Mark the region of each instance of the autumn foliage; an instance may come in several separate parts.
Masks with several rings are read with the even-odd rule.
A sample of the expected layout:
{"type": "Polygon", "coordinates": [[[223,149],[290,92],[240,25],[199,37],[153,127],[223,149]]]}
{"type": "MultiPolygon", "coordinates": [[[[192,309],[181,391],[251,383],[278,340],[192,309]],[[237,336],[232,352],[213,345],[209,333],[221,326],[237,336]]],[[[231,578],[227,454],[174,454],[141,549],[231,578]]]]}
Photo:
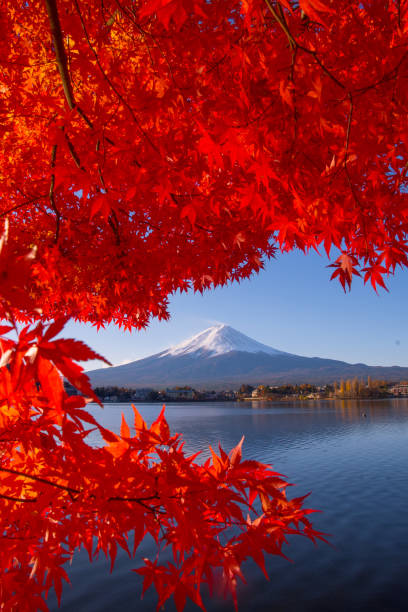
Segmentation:
{"type": "Polygon", "coordinates": [[[159,593],[159,606],[172,594],[181,610],[187,595],[201,606],[200,583],[209,583],[218,567],[232,593],[244,558],[253,557],[263,568],[263,551],[279,554],[286,534],[294,532],[314,536],[301,500],[287,501],[284,481],[267,466],[241,460],[240,445],[227,456],[223,451],[204,464],[184,455],[179,437],[170,433],[163,415],[148,429],[136,412],[135,436],[124,422],[120,437],[105,430],[85,411],[85,399],[65,395],[59,375],[63,375],[86,396],[96,399],[78,362],[96,357],[80,342],[58,337],[69,317],[100,326],[112,321],[126,327],[145,327],[151,317],[167,318],[167,299],[175,290],[204,289],[247,277],[263,268],[263,258],[294,249],[323,249],[333,257],[333,276],[346,288],[357,274],[376,289],[397,266],[407,266],[408,164],[407,140],[408,12],[406,2],[339,0],[34,0],[26,2],[4,1],[0,8],[0,215],[3,224],[0,258],[1,365],[0,432],[1,610],[46,609],[45,599],[50,587],[60,593],[65,563],[76,549],[84,545],[92,558],[99,548],[114,560],[117,546],[129,547],[128,533],[135,532],[135,547],[147,533],[164,540],[175,550],[174,565],[149,562],[140,570],[159,593]],[[96,449],[87,443],[87,429],[98,428],[107,445],[96,449]],[[255,517],[260,502],[264,513],[255,517]]]}
{"type": "MultiPolygon", "coordinates": [[[[241,564],[251,556],[267,575],[263,552],[281,555],[287,534],[302,534],[314,540],[323,536],[313,529],[307,517],[312,510],[303,509],[303,498],[287,500],[286,493],[287,482],[267,465],[242,459],[241,442],[227,455],[221,447],[205,462],[196,462],[198,455],[186,456],[180,434],[171,434],[163,412],[149,428],[134,407],[134,434],[123,417],[119,436],[102,427],[85,408],[86,402],[83,396],[68,396],[63,387],[61,373],[85,395],[99,402],[89,385],[89,380],[75,360],[103,359],[81,342],[58,337],[65,323],[64,318],[46,325],[41,321],[18,331],[10,310],[10,324],[2,326],[2,354],[0,374],[0,530],[2,542],[0,553],[0,610],[19,612],[48,609],[45,602],[49,589],[54,588],[60,601],[63,581],[69,581],[64,566],[76,550],[85,547],[91,561],[101,551],[110,558],[112,570],[119,546],[133,557],[141,541],[149,534],[160,548],[171,546],[174,561],[161,565],[159,555],[134,570],[144,576],[143,591],[153,584],[158,594],[158,609],[173,595],[178,611],[183,610],[187,596],[205,610],[201,595],[202,583],[211,587],[221,579],[225,589],[232,593],[236,604],[236,578],[243,578],[241,564]],[[96,429],[106,445],[92,446],[87,441],[88,434],[96,429]],[[17,339],[10,339],[11,332],[17,332],[17,339]]],[[[27,257],[7,264],[8,274],[15,279],[28,280],[33,260],[27,257]]],[[[7,241],[4,235],[2,257],[7,248],[7,241]]]]}

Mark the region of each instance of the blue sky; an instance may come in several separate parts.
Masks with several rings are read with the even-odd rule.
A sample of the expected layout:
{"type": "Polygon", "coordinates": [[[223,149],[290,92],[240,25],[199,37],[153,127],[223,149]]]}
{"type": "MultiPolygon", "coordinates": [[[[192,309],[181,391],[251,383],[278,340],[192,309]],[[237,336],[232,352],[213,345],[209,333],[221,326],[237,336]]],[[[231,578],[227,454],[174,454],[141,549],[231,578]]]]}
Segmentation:
{"type": "MultiPolygon", "coordinates": [[[[123,332],[112,326],[97,332],[92,326],[69,323],[63,336],[81,339],[117,365],[156,353],[216,323],[226,323],[255,339],[276,348],[301,355],[334,358],[354,363],[362,362],[372,365],[395,365],[408,366],[408,337],[407,314],[408,292],[408,271],[397,270],[396,275],[386,281],[390,293],[380,289],[378,296],[369,285],[364,286],[360,278],[353,281],[351,292],[344,293],[338,281],[329,281],[332,269],[326,267],[329,262],[326,258],[313,252],[306,255],[299,253],[283,254],[266,263],[265,270],[246,281],[210,291],[203,295],[190,293],[172,296],[170,304],[170,322],[153,321],[147,331],[123,332]]],[[[88,369],[99,367],[104,364],[89,363],[88,369]]]]}

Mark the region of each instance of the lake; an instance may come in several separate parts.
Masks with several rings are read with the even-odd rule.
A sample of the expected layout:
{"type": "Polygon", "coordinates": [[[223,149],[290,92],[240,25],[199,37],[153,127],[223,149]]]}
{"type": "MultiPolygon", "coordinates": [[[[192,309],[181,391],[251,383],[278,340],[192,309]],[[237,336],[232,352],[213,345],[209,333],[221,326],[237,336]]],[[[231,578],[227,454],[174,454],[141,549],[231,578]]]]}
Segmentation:
{"type": "MultiPolygon", "coordinates": [[[[220,443],[228,452],[245,433],[243,457],[273,464],[273,468],[297,486],[288,490],[291,497],[311,492],[307,506],[322,510],[321,514],[312,515],[314,527],[331,535],[332,547],[322,542],[316,547],[308,540],[295,536],[284,551],[294,562],[269,556],[266,566],[271,580],[267,582],[258,568],[252,565],[243,566],[248,582],[239,589],[239,609],[276,612],[402,611],[408,608],[408,399],[374,401],[341,400],[288,403],[219,403],[169,404],[165,411],[172,431],[184,433],[188,453],[220,443]]],[[[141,578],[129,570],[141,565],[137,558],[130,561],[126,555],[119,555],[112,576],[104,559],[89,564],[87,554],[75,554],[69,573],[73,586],[64,586],[61,612],[145,612],[156,609],[155,591],[149,590],[141,601],[141,578]]],[[[133,414],[129,404],[107,404],[103,411],[91,403],[87,408],[107,427],[119,432],[122,410],[131,424],[133,414]]],[[[207,609],[212,612],[233,612],[232,600],[206,598],[207,609]]],[[[161,408],[160,404],[137,404],[138,409],[148,423],[153,422],[161,408]]],[[[54,598],[50,595],[48,603],[53,612],[58,609],[54,598]]],[[[143,545],[139,559],[151,552],[148,545],[143,545]]],[[[171,601],[164,609],[173,612],[176,606],[171,601]]],[[[190,611],[199,610],[191,602],[184,608],[190,611]]]]}

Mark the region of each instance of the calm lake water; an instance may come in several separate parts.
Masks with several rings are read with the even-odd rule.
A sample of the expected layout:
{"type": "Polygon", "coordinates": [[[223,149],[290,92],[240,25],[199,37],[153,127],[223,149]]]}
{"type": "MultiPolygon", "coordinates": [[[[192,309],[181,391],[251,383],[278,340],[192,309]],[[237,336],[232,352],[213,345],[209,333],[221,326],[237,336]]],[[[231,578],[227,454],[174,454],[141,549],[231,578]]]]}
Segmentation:
{"type": "MultiPolygon", "coordinates": [[[[248,581],[239,591],[239,609],[275,612],[404,611],[408,609],[408,399],[380,401],[299,402],[295,404],[253,403],[169,404],[165,412],[171,429],[185,434],[187,451],[195,451],[220,442],[228,452],[245,433],[244,457],[270,463],[296,485],[290,491],[295,497],[311,491],[308,506],[322,510],[321,514],[312,515],[315,527],[332,535],[332,547],[321,542],[316,548],[307,539],[293,538],[285,551],[294,563],[270,556],[266,564],[271,581],[266,581],[258,568],[251,565],[243,566],[248,581]]],[[[142,565],[137,558],[131,562],[125,555],[119,556],[111,576],[105,559],[89,564],[86,554],[78,553],[69,571],[72,585],[64,587],[61,610],[65,612],[155,611],[156,598],[150,589],[140,601],[141,579],[129,569],[142,565]]],[[[106,426],[119,431],[122,410],[132,424],[132,411],[128,404],[108,404],[103,411],[91,404],[88,409],[106,426]]],[[[233,612],[233,606],[230,600],[205,598],[210,612],[233,612]]],[[[138,409],[149,423],[156,418],[161,406],[157,404],[138,404],[138,409]]],[[[48,602],[52,611],[59,609],[51,595],[48,602]]],[[[148,556],[149,548],[147,544],[140,551],[140,557],[148,556]]],[[[171,601],[164,609],[173,612],[176,606],[171,601]]],[[[185,608],[189,611],[198,610],[191,602],[185,608]]]]}

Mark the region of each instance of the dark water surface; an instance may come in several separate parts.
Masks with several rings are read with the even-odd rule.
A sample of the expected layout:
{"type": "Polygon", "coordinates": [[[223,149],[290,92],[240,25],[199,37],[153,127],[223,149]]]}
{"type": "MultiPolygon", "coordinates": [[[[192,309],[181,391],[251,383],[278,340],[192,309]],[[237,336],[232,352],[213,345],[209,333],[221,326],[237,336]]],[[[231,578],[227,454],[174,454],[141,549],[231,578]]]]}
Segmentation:
{"type": "MultiPolygon", "coordinates": [[[[266,581],[258,568],[251,565],[243,566],[248,583],[239,589],[239,610],[275,611],[284,612],[397,611],[408,610],[408,400],[300,402],[295,404],[251,403],[169,404],[165,412],[172,431],[184,433],[187,451],[201,450],[219,442],[228,452],[245,433],[244,457],[270,463],[296,485],[290,491],[295,497],[311,491],[308,506],[322,510],[322,514],[312,515],[315,528],[332,534],[333,548],[321,542],[316,548],[309,540],[298,537],[292,539],[285,552],[295,563],[270,556],[266,562],[271,581],[266,581]]],[[[146,544],[133,562],[124,555],[118,557],[113,574],[109,574],[108,563],[103,559],[89,565],[86,554],[77,554],[69,571],[72,585],[64,587],[61,610],[65,612],[106,612],[127,611],[144,612],[155,610],[156,598],[150,589],[140,601],[141,579],[129,569],[142,565],[139,560],[150,552],[146,544]]],[[[131,408],[126,404],[110,404],[102,411],[92,404],[88,407],[106,427],[119,431],[122,410],[132,423],[131,408]]],[[[210,612],[232,612],[234,605],[228,600],[205,598],[210,612]]],[[[138,404],[138,408],[149,424],[162,408],[157,404],[138,404]]],[[[50,610],[57,611],[55,599],[49,597],[50,610]]],[[[176,609],[171,601],[165,609],[172,612],[176,609]]],[[[191,602],[185,610],[199,610],[191,602]]]]}

